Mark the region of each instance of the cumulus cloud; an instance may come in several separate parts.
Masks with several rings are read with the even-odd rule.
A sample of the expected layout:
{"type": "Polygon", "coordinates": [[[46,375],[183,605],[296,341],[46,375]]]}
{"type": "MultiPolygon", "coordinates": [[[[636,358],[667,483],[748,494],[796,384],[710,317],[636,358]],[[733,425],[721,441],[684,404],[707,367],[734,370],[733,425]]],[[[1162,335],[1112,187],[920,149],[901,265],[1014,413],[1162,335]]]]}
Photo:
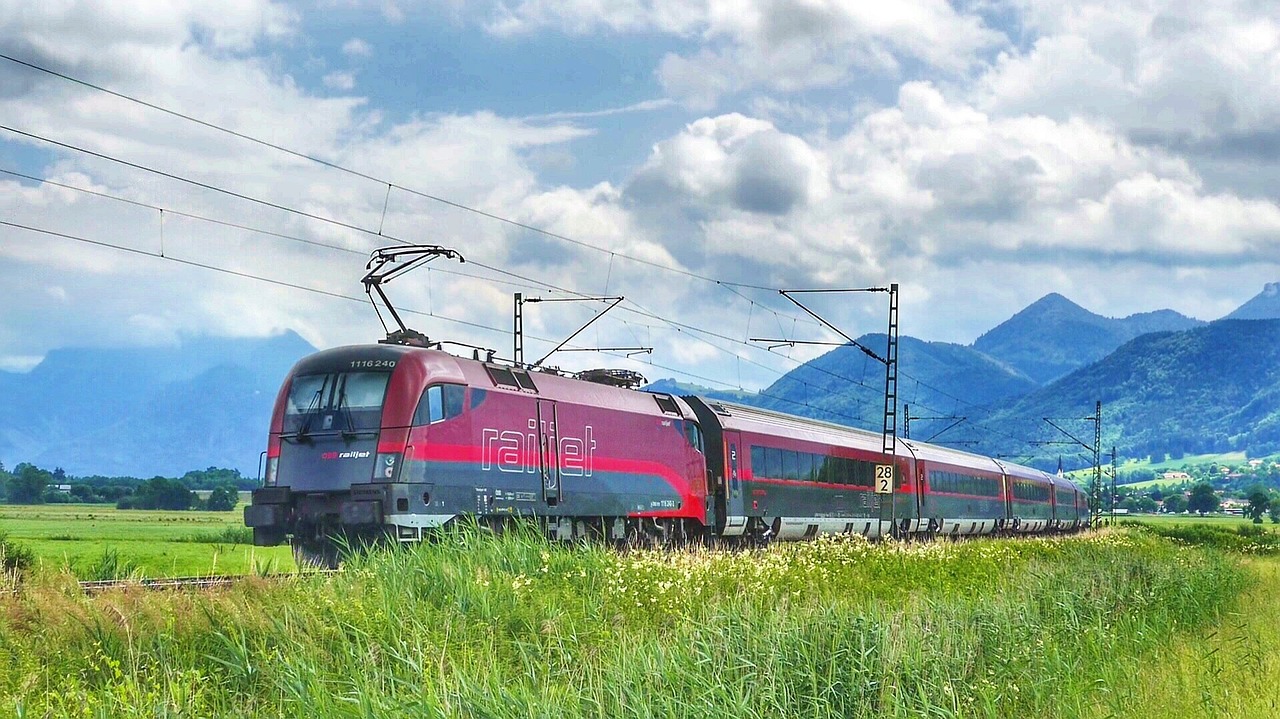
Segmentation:
{"type": "Polygon", "coordinates": [[[796,207],[821,199],[827,193],[827,178],[820,157],[800,138],[780,132],[770,123],[736,114],[704,118],[689,125],[683,133],[658,144],[633,181],[632,192],[637,197],[655,202],[705,206],[724,205],[742,211],[772,215],[786,214],[796,207]]]}
{"type": "Polygon", "coordinates": [[[1274,3],[1241,0],[1189,3],[1161,0],[1137,3],[1116,3],[1085,0],[1069,3],[1014,0],[1011,4],[1035,39],[1027,50],[1003,52],[975,90],[978,105],[989,111],[1004,114],[1037,113],[1061,118],[1074,115],[1102,118],[1127,130],[1178,138],[1271,131],[1280,117],[1280,15],[1274,3]]]}
{"type": "Polygon", "coordinates": [[[334,71],[323,76],[322,81],[325,86],[335,90],[348,91],[354,89],[356,83],[354,73],[347,71],[334,71]]]}
{"type": "Polygon", "coordinates": [[[344,43],[341,49],[344,55],[353,58],[366,58],[372,56],[372,47],[364,40],[360,38],[351,38],[344,43]]]}
{"type": "Polygon", "coordinates": [[[1007,43],[1002,34],[987,27],[978,15],[965,13],[944,0],[909,0],[887,3],[846,2],[842,0],[707,0],[693,3],[669,0],[642,3],[589,0],[524,0],[513,5],[499,4],[486,27],[492,33],[507,36],[551,28],[574,35],[598,32],[634,33],[653,32],[700,40],[697,51],[667,53],[657,71],[665,89],[673,96],[699,109],[710,109],[724,95],[755,87],[784,92],[838,85],[858,70],[895,76],[906,62],[923,64],[948,73],[964,73],[977,64],[983,53],[1007,43]]]}

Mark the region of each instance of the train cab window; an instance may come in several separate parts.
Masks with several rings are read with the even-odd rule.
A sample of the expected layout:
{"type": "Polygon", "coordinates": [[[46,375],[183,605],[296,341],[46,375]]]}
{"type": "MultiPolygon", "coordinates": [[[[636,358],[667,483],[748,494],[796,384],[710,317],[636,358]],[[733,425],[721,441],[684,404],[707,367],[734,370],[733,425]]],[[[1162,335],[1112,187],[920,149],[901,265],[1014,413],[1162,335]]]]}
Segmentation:
{"type": "Polygon", "coordinates": [[[485,399],[487,398],[488,392],[485,390],[473,387],[471,392],[469,408],[473,410],[480,406],[485,399]]]}
{"type": "Polygon", "coordinates": [[[439,422],[460,415],[464,408],[465,387],[461,385],[449,384],[441,384],[428,387],[418,405],[414,418],[414,425],[419,426],[439,422]]]}
{"type": "MultiPolygon", "coordinates": [[[[703,434],[698,424],[691,421],[684,421],[684,435],[690,446],[700,453],[704,453],[703,434]]],[[[754,456],[756,448],[752,447],[753,461],[754,467],[754,456]]]]}

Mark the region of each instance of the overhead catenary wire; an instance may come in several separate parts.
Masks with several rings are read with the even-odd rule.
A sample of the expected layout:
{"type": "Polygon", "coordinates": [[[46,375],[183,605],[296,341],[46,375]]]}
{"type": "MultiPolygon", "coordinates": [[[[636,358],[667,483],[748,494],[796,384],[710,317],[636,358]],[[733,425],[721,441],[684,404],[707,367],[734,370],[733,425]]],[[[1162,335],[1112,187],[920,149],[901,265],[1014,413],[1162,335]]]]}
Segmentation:
{"type": "MultiPolygon", "coordinates": [[[[625,254],[490,212],[434,194],[393,182],[320,157],[310,153],[300,151],[142,99],[0,51],[1,59],[147,108],[296,158],[305,160],[348,175],[386,186],[383,213],[385,222],[386,206],[393,188],[419,197],[545,236],[610,255],[610,276],[612,272],[612,259],[617,257],[655,268],[718,285],[746,299],[736,288],[773,291],[777,289],[754,284],[725,280],[625,254]]],[[[922,383],[931,390],[973,408],[979,408],[976,404],[964,400],[938,387],[922,383]]],[[[349,226],[360,231],[382,236],[382,222],[377,231],[349,226]]],[[[911,379],[910,375],[902,373],[903,378],[911,379]]],[[[788,355],[787,360],[796,361],[788,355]]]]}
{"type": "MultiPolygon", "coordinates": [[[[162,214],[167,211],[174,215],[257,233],[278,238],[349,253],[362,255],[365,253],[350,248],[263,229],[197,214],[179,211],[128,198],[11,170],[0,168],[0,172],[13,176],[124,203],[157,211],[162,214]]],[[[647,309],[633,301],[637,308],[623,307],[625,311],[662,322],[678,332],[685,330],[696,335],[703,335],[696,338],[716,351],[734,356],[739,369],[743,358],[738,354],[707,340],[706,337],[712,337],[733,343],[740,344],[758,349],[765,349],[753,344],[744,343],[736,338],[692,325],[675,321],[647,309]]],[[[515,286],[545,288],[579,296],[586,296],[579,292],[478,262],[471,263],[492,272],[521,280],[520,284],[442,268],[435,270],[446,274],[465,277],[515,286]]],[[[839,416],[865,423],[871,421],[864,415],[854,416],[805,403],[800,403],[781,397],[768,395],[762,391],[760,395],[799,406],[809,407],[833,416],[839,416]]],[[[861,380],[856,380],[817,366],[809,366],[810,369],[856,385],[869,390],[874,389],[861,380]]],[[[769,372],[783,374],[771,367],[747,358],[746,363],[769,372]]],[[[798,366],[805,364],[788,355],[781,355],[770,350],[765,350],[798,366]]],[[[972,423],[976,426],[987,431],[1001,434],[1018,441],[1017,437],[983,427],[980,423],[972,423]]],[[[756,303],[732,288],[731,291],[749,301],[753,309],[756,303]]],[[[779,324],[782,316],[777,311],[771,310],[779,324]]],[[[688,375],[684,370],[672,369],[672,371],[688,375]]],[[[396,239],[382,234],[383,239],[396,239]]],[[[641,324],[651,330],[655,329],[650,325],[641,324]]],[[[733,387],[732,383],[721,383],[725,386],[733,387]]],[[[801,381],[803,385],[810,386],[808,382],[801,381]]],[[[242,194],[232,191],[226,191],[233,194],[242,194]]],[[[428,316],[437,316],[428,311],[428,316]]],[[[161,256],[164,255],[162,243],[161,256]]]]}
{"type": "Polygon", "coordinates": [[[772,291],[774,288],[748,283],[724,280],[630,255],[589,243],[427,192],[406,186],[303,152],[291,149],[278,144],[141,99],[134,96],[107,88],[5,53],[0,52],[0,59],[8,61],[115,97],[243,140],[359,178],[392,188],[435,202],[541,235],[600,252],[614,255],[633,262],[723,286],[772,291]]]}
{"type": "MultiPolygon", "coordinates": [[[[287,288],[316,294],[336,299],[364,304],[367,298],[308,286],[196,261],[184,259],[151,251],[24,224],[0,219],[0,225],[31,232],[152,258],[249,280],[258,281],[287,288]]],[[[429,317],[480,330],[505,334],[506,330],[429,311],[403,309],[405,313],[429,317]]],[[[735,385],[725,381],[650,362],[652,366],[678,373],[696,380],[732,389],[735,385]]],[[[851,419],[857,418],[787,398],[774,396],[760,391],[761,396],[798,407],[803,407],[837,416],[845,416],[851,419]]],[[[555,340],[530,334],[533,339],[550,342],[555,340]]],[[[606,351],[601,354],[625,357],[606,351]]]]}
{"type": "MultiPolygon", "coordinates": [[[[335,219],[322,216],[275,202],[258,198],[202,181],[193,179],[126,160],[68,143],[63,142],[37,134],[0,124],[0,129],[22,136],[41,141],[69,150],[85,154],[180,182],[274,209],[347,229],[371,236],[399,241],[404,241],[382,233],[381,228],[375,230],[335,219]]],[[[642,260],[576,240],[572,238],[543,230],[539,228],[515,221],[439,198],[398,186],[393,183],[385,183],[390,186],[444,202],[498,220],[505,222],[542,234],[593,249],[610,253],[611,257],[615,256],[640,262],[661,269],[673,271],[691,277],[713,283],[754,304],[754,301],[742,294],[738,289],[747,289],[776,291],[775,289],[748,283],[741,283],[722,280],[649,261],[642,260]]],[[[365,178],[381,182],[385,181],[315,158],[267,143],[248,136],[231,131],[232,133],[252,141],[258,142],[291,154],[328,165],[340,170],[347,171],[365,178]]],[[[655,314],[643,312],[644,314],[674,327],[687,329],[694,332],[705,333],[731,342],[740,343],[739,340],[703,329],[681,324],[655,314]]],[[[944,390],[920,381],[904,371],[901,376],[908,379],[915,379],[920,384],[959,403],[976,408],[976,404],[964,400],[944,390]]],[[[344,248],[299,238],[287,237],[280,233],[273,233],[269,231],[262,231],[266,234],[272,234],[278,237],[291,239],[350,252],[359,252],[344,248]]],[[[261,231],[234,223],[207,218],[199,217],[191,213],[182,213],[189,217],[254,231],[261,231]]],[[[970,424],[983,430],[1017,440],[1017,438],[1004,432],[986,427],[980,423],[971,421],[970,424]]],[[[156,109],[218,129],[225,129],[168,110],[157,106],[156,109]]],[[[822,368],[814,368],[820,371],[864,387],[869,387],[862,381],[856,380],[838,375],[822,368]]],[[[770,353],[782,357],[798,366],[805,364],[789,355],[782,356],[775,352],[770,353]]],[[[782,315],[775,310],[770,309],[781,326],[782,315]]],[[[748,362],[772,372],[777,371],[747,359],[748,362]]],[[[800,318],[788,315],[793,321],[793,334],[795,324],[800,318]]],[[[712,343],[707,344],[723,352],[729,352],[721,348],[717,347],[712,343]]],[[[0,58],[12,60],[14,59],[0,53],[0,58]]],[[[11,174],[31,178],[20,173],[8,172],[11,174]]],[[[144,203],[132,202],[142,206],[149,206],[144,203]]],[[[582,294],[569,290],[561,290],[576,294],[582,294]]],[[[176,211],[169,210],[174,214],[181,214],[176,211]]],[[[865,418],[858,418],[859,421],[866,421],[865,418]]],[[[93,193],[105,196],[109,196],[102,193],[93,193]]],[[[108,90],[103,90],[114,94],[118,94],[108,90]]],[[[164,208],[156,208],[152,209],[159,209],[163,212],[164,208]]],[[[733,386],[727,383],[726,386],[733,386]]],[[[672,370],[678,372],[682,370],[672,370]]]]}

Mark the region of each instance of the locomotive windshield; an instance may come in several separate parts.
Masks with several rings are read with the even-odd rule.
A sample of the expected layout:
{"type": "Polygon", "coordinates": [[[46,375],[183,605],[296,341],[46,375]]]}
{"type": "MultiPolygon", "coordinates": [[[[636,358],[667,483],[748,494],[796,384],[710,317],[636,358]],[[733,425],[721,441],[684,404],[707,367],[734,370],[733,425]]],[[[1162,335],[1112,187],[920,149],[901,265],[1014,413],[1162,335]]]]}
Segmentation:
{"type": "Polygon", "coordinates": [[[295,376],[292,382],[286,402],[283,432],[304,435],[311,433],[346,432],[377,430],[380,425],[382,404],[390,374],[386,372],[347,372],[295,376]]]}

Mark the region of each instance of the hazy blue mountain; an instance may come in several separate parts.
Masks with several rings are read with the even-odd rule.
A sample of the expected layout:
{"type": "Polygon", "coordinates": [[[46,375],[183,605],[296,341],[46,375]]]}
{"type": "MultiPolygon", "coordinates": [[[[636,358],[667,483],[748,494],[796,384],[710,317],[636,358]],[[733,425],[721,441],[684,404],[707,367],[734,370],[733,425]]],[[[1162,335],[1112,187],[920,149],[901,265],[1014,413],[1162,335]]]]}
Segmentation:
{"type": "Polygon", "coordinates": [[[1185,331],[1145,334],[1127,343],[1105,358],[975,420],[987,430],[970,427],[962,433],[981,441],[983,451],[1025,451],[1048,468],[1059,454],[1074,458],[1074,465],[1083,465],[1087,451],[1048,425],[1042,417],[1059,418],[1061,426],[1089,445],[1092,441],[1093,424],[1079,419],[1093,414],[1096,401],[1103,402],[1102,447],[1106,455],[1114,445],[1121,456],[1137,456],[1246,450],[1255,455],[1280,449],[1280,320],[1223,320],[1185,331]],[[1024,440],[1063,441],[1067,444],[1009,449],[1024,440]]]}
{"type": "Polygon", "coordinates": [[[1280,283],[1267,283],[1262,292],[1257,295],[1223,318],[1226,319],[1254,320],[1261,319],[1273,319],[1280,318],[1280,283]]]}
{"type": "MultiPolygon", "coordinates": [[[[972,405],[982,406],[1027,393],[1037,386],[1035,382],[1011,367],[966,346],[940,342],[927,342],[909,337],[899,339],[899,412],[904,412],[902,405],[916,405],[909,410],[916,416],[966,415],[972,405]]],[[[762,392],[755,403],[771,409],[870,428],[883,427],[885,366],[854,346],[842,346],[789,372],[762,392]]],[[[857,341],[883,357],[886,340],[885,334],[869,334],[857,341]]],[[[941,420],[927,420],[918,426],[923,432],[937,427],[941,420]]]]}
{"type": "Polygon", "coordinates": [[[1105,357],[1125,342],[1145,333],[1183,330],[1203,325],[1204,322],[1167,310],[1137,314],[1121,319],[1107,318],[1088,311],[1059,294],[1053,293],[1038,300],[977,339],[973,344],[973,348],[1012,366],[1038,383],[1043,384],[1105,357]]]}
{"type": "Polygon", "coordinates": [[[283,376],[297,359],[315,350],[294,332],[270,338],[190,338],[173,347],[122,349],[70,348],[55,350],[27,374],[0,373],[5,402],[0,403],[0,458],[8,467],[27,460],[46,467],[62,466],[69,474],[180,475],[189,470],[213,466],[234,467],[247,474],[255,474],[259,452],[263,449],[271,407],[283,376]]]}
{"type": "Polygon", "coordinates": [[[718,390],[691,383],[681,382],[673,378],[663,378],[646,385],[642,389],[649,392],[660,393],[665,393],[677,396],[695,395],[747,404],[757,404],[756,393],[737,390],[718,390]]]}

